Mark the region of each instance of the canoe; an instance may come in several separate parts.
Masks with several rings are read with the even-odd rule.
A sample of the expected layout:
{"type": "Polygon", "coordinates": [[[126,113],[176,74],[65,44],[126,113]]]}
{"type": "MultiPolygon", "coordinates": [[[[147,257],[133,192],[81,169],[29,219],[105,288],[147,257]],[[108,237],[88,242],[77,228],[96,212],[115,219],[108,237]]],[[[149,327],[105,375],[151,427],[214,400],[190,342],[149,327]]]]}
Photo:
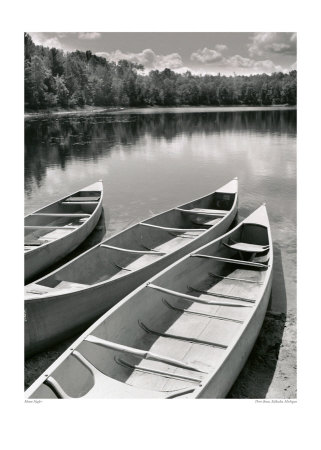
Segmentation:
{"type": "Polygon", "coordinates": [[[271,233],[266,209],[263,205],[231,231],[221,237],[189,254],[139,287],[103,316],[72,344],[26,392],[26,398],[224,398],[230,389],[245,363],[261,328],[271,292],[273,256],[271,233]]]}
{"type": "Polygon", "coordinates": [[[25,352],[27,356],[42,350],[68,337],[81,332],[126,295],[145,281],[191,251],[225,233],[231,224],[237,212],[238,198],[238,183],[236,178],[216,191],[203,197],[162,213],[137,224],[109,238],[48,275],[25,287],[25,352]]]}
{"type": "Polygon", "coordinates": [[[67,255],[82,243],[94,229],[102,212],[103,184],[99,181],[44,207],[30,214],[25,217],[25,239],[24,243],[25,271],[25,282],[35,277],[40,273],[67,255]]]}

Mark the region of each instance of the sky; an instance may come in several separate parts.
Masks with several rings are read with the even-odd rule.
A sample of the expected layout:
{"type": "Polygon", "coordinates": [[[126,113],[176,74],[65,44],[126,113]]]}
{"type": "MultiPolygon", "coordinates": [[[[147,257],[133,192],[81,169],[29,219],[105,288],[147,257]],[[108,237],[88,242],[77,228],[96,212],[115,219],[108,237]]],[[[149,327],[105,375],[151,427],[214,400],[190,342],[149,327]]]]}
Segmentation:
{"type": "Polygon", "coordinates": [[[215,74],[219,73],[228,75],[241,74],[271,73],[277,71],[288,72],[296,68],[296,32],[219,32],[215,33],[199,32],[157,32],[153,33],[141,32],[111,32],[29,32],[35,43],[50,47],[54,47],[69,51],[79,50],[83,51],[90,50],[97,55],[116,62],[123,58],[143,65],[146,71],[169,68],[181,74],[188,70],[196,74],[215,74]]]}

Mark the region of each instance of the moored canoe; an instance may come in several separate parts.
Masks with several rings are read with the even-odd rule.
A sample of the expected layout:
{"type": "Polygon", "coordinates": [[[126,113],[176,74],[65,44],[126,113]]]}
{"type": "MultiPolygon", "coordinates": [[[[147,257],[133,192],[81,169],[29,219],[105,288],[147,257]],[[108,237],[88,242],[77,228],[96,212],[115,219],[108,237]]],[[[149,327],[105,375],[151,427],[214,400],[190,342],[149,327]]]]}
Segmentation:
{"type": "Polygon", "coordinates": [[[262,206],[228,233],[182,258],[138,288],[105,314],[74,342],[25,393],[28,398],[224,398],[230,389],[245,363],[261,328],[271,292],[273,257],[272,239],[266,208],[262,206]]]}
{"type": "Polygon", "coordinates": [[[102,211],[103,189],[102,181],[99,181],[74,193],[64,197],[30,214],[25,217],[25,240],[24,244],[25,270],[25,282],[27,282],[57,262],[75,249],[86,239],[96,226],[102,211]]]}
{"type": "Polygon", "coordinates": [[[25,352],[27,356],[42,350],[82,330],[114,305],[126,295],[149,278],[191,251],[223,234],[228,229],[235,217],[238,205],[238,181],[234,179],[216,191],[203,197],[167,211],[137,224],[104,241],[48,275],[25,287],[25,352]]]}

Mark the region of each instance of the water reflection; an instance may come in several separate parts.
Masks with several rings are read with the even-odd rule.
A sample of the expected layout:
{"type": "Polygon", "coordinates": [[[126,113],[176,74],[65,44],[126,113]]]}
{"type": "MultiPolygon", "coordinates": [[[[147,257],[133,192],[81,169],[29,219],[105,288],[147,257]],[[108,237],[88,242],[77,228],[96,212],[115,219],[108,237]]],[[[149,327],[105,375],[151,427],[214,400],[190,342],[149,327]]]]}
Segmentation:
{"type": "MultiPolygon", "coordinates": [[[[203,136],[228,133],[230,135],[241,133],[260,135],[281,135],[296,136],[296,111],[290,110],[278,111],[214,112],[191,113],[141,114],[130,114],[114,115],[103,113],[89,116],[63,117],[56,119],[31,119],[25,122],[25,191],[27,196],[31,195],[34,182],[39,189],[48,168],[56,166],[63,170],[74,160],[98,162],[102,157],[107,158],[111,150],[118,146],[126,150],[134,150],[137,141],[152,138],[154,147],[158,140],[164,141],[166,146],[178,136],[183,136],[187,139],[194,135],[203,136]]],[[[262,172],[266,171],[265,163],[260,165],[256,155],[250,155],[255,163],[255,169],[262,172]]],[[[234,141],[239,153],[239,142],[234,141]]],[[[285,166],[286,171],[291,170],[285,166]]],[[[203,150],[196,147],[197,151],[203,150]]]]}
{"type": "Polygon", "coordinates": [[[295,308],[296,256],[296,110],[223,111],[219,112],[200,111],[194,112],[190,109],[152,113],[139,112],[115,114],[105,113],[89,115],[27,120],[25,126],[25,214],[99,179],[104,179],[104,197],[103,206],[108,222],[106,232],[107,237],[147,217],[211,192],[231,179],[238,175],[240,192],[239,217],[244,218],[262,203],[267,203],[274,243],[281,250],[285,277],[285,284],[288,295],[289,308],[295,308]]]}

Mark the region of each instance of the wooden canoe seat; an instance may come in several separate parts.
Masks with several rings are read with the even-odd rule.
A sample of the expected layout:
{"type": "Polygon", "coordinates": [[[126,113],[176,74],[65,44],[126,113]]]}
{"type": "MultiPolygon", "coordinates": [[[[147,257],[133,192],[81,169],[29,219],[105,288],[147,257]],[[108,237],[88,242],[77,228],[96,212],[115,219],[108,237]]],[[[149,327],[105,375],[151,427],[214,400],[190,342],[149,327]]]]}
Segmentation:
{"type": "Polygon", "coordinates": [[[178,208],[174,208],[177,210],[184,213],[190,214],[205,215],[209,215],[224,216],[230,212],[227,210],[208,209],[198,208],[188,209],[178,208]]]}
{"type": "Polygon", "coordinates": [[[259,245],[247,243],[230,241],[232,242],[228,243],[224,242],[222,243],[227,247],[241,252],[250,253],[262,253],[268,250],[269,249],[269,245],[259,245]]]}
{"type": "Polygon", "coordinates": [[[100,196],[92,196],[84,197],[86,196],[81,196],[79,197],[69,197],[64,200],[64,202],[76,202],[74,203],[81,202],[97,202],[100,200],[100,196]]]}

